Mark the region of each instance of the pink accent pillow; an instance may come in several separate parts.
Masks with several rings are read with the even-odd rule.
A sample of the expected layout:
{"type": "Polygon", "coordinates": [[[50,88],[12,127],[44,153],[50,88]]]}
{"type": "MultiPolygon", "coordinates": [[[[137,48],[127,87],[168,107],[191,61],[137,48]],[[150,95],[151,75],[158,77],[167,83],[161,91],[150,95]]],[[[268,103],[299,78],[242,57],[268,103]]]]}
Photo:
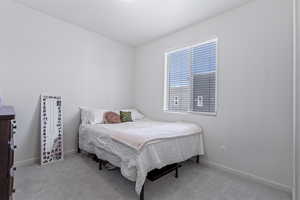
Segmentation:
{"type": "Polygon", "coordinates": [[[116,114],[118,113],[112,112],[106,112],[104,115],[104,119],[105,123],[110,124],[117,123],[121,123],[120,115],[116,114]]]}

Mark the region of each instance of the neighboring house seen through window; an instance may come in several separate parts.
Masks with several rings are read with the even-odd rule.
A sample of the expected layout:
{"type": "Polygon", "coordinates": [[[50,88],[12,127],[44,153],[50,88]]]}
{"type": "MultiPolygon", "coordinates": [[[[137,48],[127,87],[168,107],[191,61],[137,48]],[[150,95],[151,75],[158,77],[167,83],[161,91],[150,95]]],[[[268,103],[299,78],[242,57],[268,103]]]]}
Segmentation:
{"type": "Polygon", "coordinates": [[[187,112],[216,113],[216,95],[217,61],[217,39],[203,43],[169,52],[166,53],[166,71],[165,110],[177,112],[187,112]]]}
{"type": "Polygon", "coordinates": [[[179,97],[178,96],[174,96],[174,105],[177,105],[175,106],[179,105],[179,97]]]}
{"type": "Polygon", "coordinates": [[[203,96],[197,96],[197,105],[198,107],[202,107],[203,105],[203,96]]]}

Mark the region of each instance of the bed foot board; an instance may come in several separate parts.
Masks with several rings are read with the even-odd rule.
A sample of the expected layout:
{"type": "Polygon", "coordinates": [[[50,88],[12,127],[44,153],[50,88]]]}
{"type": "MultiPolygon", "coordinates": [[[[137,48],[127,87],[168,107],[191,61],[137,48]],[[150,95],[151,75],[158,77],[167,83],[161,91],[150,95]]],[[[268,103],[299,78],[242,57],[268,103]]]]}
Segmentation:
{"type": "Polygon", "coordinates": [[[197,155],[196,158],[196,163],[198,163],[199,165],[200,161],[200,155],[197,155]]]}
{"type": "Polygon", "coordinates": [[[144,185],[143,185],[140,195],[140,200],[144,200],[144,185]]]}

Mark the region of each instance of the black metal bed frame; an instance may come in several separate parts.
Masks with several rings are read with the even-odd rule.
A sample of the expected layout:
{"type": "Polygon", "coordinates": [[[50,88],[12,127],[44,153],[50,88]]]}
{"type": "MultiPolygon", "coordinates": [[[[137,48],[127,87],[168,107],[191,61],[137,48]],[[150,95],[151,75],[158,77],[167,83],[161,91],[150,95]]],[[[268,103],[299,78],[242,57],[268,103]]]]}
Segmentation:
{"type": "MultiPolygon", "coordinates": [[[[179,176],[179,169],[181,166],[181,164],[177,163],[175,163],[164,167],[160,169],[155,169],[151,171],[147,174],[147,179],[151,181],[151,182],[155,181],[164,176],[174,171],[175,171],[175,178],[178,178],[179,176]]],[[[101,159],[100,159],[94,154],[88,153],[93,156],[93,160],[94,160],[99,163],[99,170],[102,170],[103,168],[103,164],[105,161],[101,159]]],[[[140,200],[144,200],[144,190],[145,184],[144,184],[141,191],[140,196],[139,195],[140,200]]],[[[196,158],[196,163],[198,163],[199,165],[200,159],[200,155],[197,155],[196,158]]],[[[77,153],[81,153],[81,150],[78,145],[77,153]]]]}

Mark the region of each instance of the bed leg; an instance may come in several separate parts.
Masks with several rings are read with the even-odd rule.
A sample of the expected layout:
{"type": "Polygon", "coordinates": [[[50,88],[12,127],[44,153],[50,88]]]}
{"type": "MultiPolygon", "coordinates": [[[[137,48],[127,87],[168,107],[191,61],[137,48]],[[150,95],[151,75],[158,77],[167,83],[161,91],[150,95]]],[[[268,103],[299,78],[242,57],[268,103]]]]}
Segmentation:
{"type": "Polygon", "coordinates": [[[93,154],[92,159],[94,160],[92,161],[99,162],[99,160],[97,156],[93,154]]]}
{"type": "Polygon", "coordinates": [[[196,163],[198,163],[199,165],[200,161],[200,155],[197,155],[196,158],[196,163]]]}
{"type": "Polygon", "coordinates": [[[179,175],[178,170],[178,166],[175,171],[175,178],[178,178],[179,175]]]}
{"type": "Polygon", "coordinates": [[[100,158],[99,160],[99,170],[102,170],[102,166],[103,162],[100,158]]]}
{"type": "Polygon", "coordinates": [[[140,195],[140,200],[144,200],[144,185],[143,185],[140,195]]]}
{"type": "Polygon", "coordinates": [[[77,153],[81,153],[81,150],[78,146],[77,153]]]}

